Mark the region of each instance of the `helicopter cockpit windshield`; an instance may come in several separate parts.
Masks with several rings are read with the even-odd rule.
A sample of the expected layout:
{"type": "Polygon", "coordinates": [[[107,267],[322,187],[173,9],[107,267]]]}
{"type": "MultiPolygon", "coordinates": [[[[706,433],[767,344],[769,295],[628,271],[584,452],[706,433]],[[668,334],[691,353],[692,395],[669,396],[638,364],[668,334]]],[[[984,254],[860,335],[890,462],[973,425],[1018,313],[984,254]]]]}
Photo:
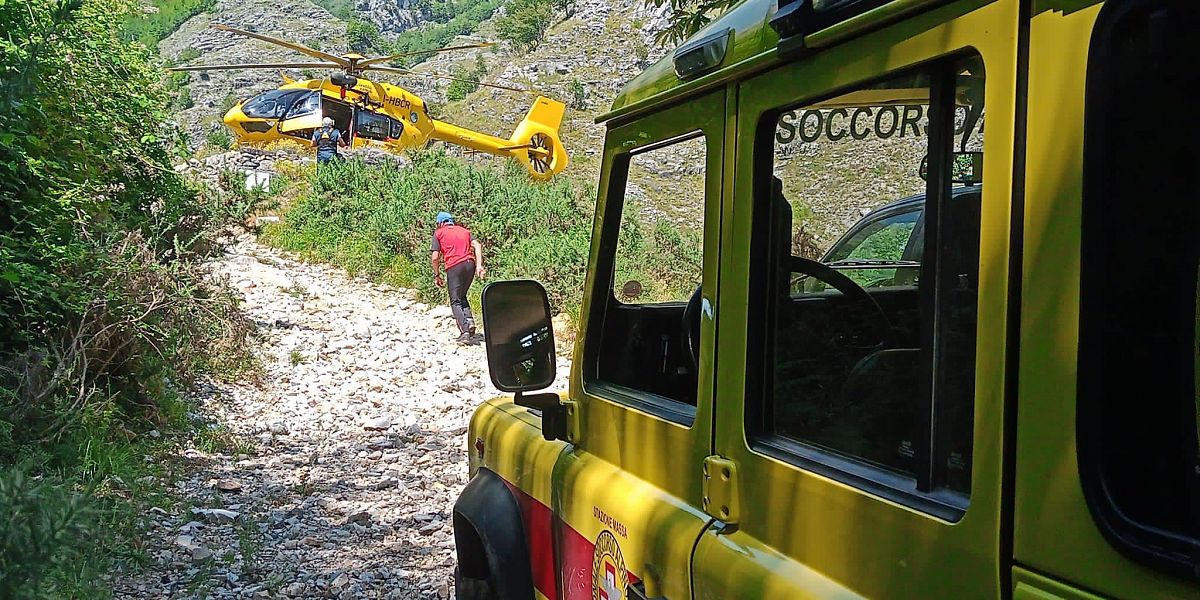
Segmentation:
{"type": "Polygon", "coordinates": [[[307,114],[314,112],[320,108],[320,101],[319,92],[307,90],[289,90],[285,89],[268,91],[252,98],[244,103],[241,110],[247,117],[256,118],[290,118],[307,114]]]}
{"type": "Polygon", "coordinates": [[[295,100],[284,116],[287,119],[309,115],[319,111],[321,107],[321,93],[317,91],[312,91],[295,100]]]}

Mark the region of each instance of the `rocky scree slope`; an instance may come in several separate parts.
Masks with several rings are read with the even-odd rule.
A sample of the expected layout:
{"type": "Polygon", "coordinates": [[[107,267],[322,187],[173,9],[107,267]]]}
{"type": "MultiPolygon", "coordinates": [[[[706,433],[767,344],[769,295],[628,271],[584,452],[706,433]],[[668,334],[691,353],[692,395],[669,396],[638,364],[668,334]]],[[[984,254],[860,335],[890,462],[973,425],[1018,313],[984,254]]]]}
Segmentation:
{"type": "MultiPolygon", "coordinates": [[[[243,237],[211,268],[212,276],[226,278],[244,296],[243,308],[261,330],[264,371],[261,383],[210,384],[201,391],[201,412],[212,421],[210,428],[237,442],[222,451],[206,452],[192,446],[179,452],[189,474],[173,485],[182,502],[178,506],[146,507],[146,564],[143,572],[119,578],[114,587],[117,598],[450,598],[455,557],[450,518],[453,503],[467,480],[467,423],[472,412],[483,399],[500,395],[489,383],[483,346],[462,346],[452,342],[457,333],[448,307],[417,303],[414,293],[345,277],[341,270],[298,262],[243,237]]],[[[570,364],[560,347],[558,389],[564,388],[570,364]]]]}
{"type": "MultiPolygon", "coordinates": [[[[479,53],[489,68],[482,81],[527,89],[569,104],[560,134],[572,161],[566,176],[593,183],[598,177],[604,127],[593,122],[596,116],[608,110],[614,97],[628,81],[667,53],[668,49],[657,44],[654,37],[667,25],[671,7],[650,8],[638,0],[572,0],[569,10],[550,26],[540,43],[530,52],[503,44],[481,50],[435,55],[413,69],[418,72],[449,73],[456,64],[471,70],[479,53]]],[[[446,102],[446,81],[418,80],[401,82],[441,107],[438,118],[506,138],[528,110],[534,96],[482,87],[460,102],[446,102]]],[[[496,39],[495,22],[502,13],[483,23],[471,37],[463,37],[453,43],[496,39]]]]}

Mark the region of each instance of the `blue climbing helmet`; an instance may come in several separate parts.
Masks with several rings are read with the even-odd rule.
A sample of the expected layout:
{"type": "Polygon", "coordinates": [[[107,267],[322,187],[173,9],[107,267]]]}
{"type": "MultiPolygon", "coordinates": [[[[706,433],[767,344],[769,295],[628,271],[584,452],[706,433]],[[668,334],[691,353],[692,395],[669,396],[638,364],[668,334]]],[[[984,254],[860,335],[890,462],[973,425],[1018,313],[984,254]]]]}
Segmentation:
{"type": "Polygon", "coordinates": [[[452,215],[450,213],[443,211],[437,213],[436,220],[436,224],[439,225],[446,223],[453,224],[454,222],[452,215]]]}

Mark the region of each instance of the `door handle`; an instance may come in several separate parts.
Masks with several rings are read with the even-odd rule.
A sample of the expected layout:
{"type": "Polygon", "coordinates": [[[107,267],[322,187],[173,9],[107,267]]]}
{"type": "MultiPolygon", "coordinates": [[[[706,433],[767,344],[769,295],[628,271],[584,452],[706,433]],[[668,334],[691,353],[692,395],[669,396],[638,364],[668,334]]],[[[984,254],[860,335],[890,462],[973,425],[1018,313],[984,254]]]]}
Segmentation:
{"type": "Polygon", "coordinates": [[[640,581],[634,584],[629,584],[626,589],[626,600],[666,600],[665,596],[660,596],[650,597],[646,594],[644,583],[640,581]]]}

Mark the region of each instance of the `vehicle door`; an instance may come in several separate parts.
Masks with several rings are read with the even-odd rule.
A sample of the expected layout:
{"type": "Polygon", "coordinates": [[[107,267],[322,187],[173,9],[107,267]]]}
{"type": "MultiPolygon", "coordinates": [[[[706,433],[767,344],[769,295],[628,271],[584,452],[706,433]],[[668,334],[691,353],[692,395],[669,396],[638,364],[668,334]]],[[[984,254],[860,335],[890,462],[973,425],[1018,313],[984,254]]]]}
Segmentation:
{"type": "Polygon", "coordinates": [[[1018,1],[953,2],[872,31],[872,21],[884,12],[865,12],[841,26],[805,37],[806,55],[739,84],[734,190],[727,202],[723,253],[714,452],[706,488],[716,521],[698,543],[694,567],[697,598],[998,598],[1004,594],[1004,404],[1010,210],[1018,1]],[[920,276],[891,307],[875,298],[882,288],[866,288],[794,252],[796,237],[806,237],[823,250],[862,214],[898,198],[924,192],[920,276]],[[961,210],[952,200],[954,151],[982,151],[985,180],[979,210],[961,210]],[[836,292],[810,295],[790,284],[797,272],[826,281],[836,292]],[[917,174],[923,155],[929,159],[927,180],[917,174]],[[779,135],[783,124],[794,124],[796,136],[779,135]]]}
{"type": "Polygon", "coordinates": [[[719,245],[724,94],[716,91],[609,127],[606,139],[597,208],[576,361],[572,370],[570,396],[580,419],[573,449],[561,458],[555,470],[557,533],[564,599],[623,598],[631,584],[651,597],[691,598],[690,559],[695,542],[710,520],[701,507],[701,467],[712,446],[712,351],[717,314],[717,249],[719,245]]]}
{"type": "Polygon", "coordinates": [[[1024,272],[1014,526],[1014,598],[1031,599],[1112,597],[1134,599],[1200,598],[1200,446],[1197,441],[1198,305],[1197,276],[1200,253],[1200,183],[1195,174],[1200,113],[1195,110],[1195,33],[1200,26],[1200,5],[1181,0],[1137,0],[1105,3],[1056,0],[1037,3],[1029,22],[1029,131],[1049,132],[1026,140],[1024,272]]]}

